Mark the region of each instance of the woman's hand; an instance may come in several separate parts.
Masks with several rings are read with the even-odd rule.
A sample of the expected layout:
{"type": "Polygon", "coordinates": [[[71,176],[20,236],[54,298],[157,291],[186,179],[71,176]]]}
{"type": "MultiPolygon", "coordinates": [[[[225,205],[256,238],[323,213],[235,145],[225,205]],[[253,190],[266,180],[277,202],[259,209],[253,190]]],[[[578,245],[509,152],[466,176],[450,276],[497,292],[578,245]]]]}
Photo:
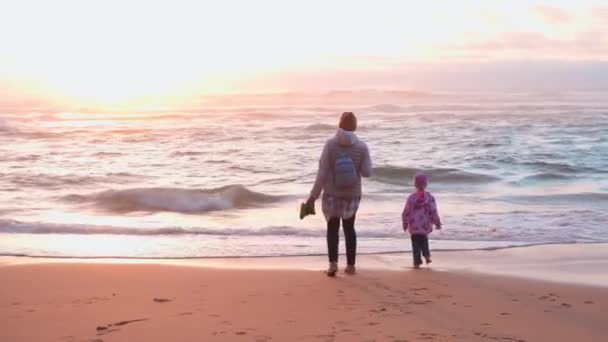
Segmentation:
{"type": "Polygon", "coordinates": [[[315,199],[311,198],[310,198],[306,201],[306,205],[309,207],[314,207],[315,199]]]}

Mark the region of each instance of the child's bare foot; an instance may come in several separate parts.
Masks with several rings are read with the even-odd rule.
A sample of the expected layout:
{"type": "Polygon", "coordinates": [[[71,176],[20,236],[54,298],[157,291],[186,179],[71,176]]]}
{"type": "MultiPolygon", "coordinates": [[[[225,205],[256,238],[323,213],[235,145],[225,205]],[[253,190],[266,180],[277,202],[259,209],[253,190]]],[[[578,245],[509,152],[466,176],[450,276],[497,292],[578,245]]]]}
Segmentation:
{"type": "Polygon", "coordinates": [[[420,264],[416,263],[414,263],[413,266],[413,268],[418,269],[420,268],[420,264]]]}
{"type": "Polygon", "coordinates": [[[432,261],[430,257],[425,257],[426,264],[428,264],[432,263],[432,261]]]}

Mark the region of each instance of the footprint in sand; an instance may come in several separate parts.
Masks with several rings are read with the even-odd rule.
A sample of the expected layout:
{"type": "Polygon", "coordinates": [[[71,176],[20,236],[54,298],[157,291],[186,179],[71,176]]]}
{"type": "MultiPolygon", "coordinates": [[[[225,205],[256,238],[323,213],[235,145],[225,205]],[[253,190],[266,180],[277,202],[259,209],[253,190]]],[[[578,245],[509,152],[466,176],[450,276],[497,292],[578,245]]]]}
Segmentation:
{"type": "Polygon", "coordinates": [[[562,303],[561,306],[567,308],[573,307],[572,306],[572,305],[568,303],[562,303]]]}
{"type": "Polygon", "coordinates": [[[138,322],[146,321],[148,319],[138,319],[134,320],[127,320],[118,322],[113,324],[112,326],[122,326],[133,323],[138,322]]]}
{"type": "Polygon", "coordinates": [[[424,305],[432,303],[432,301],[428,300],[423,300],[419,301],[411,300],[413,301],[409,301],[408,304],[419,305],[424,305]]]}
{"type": "Polygon", "coordinates": [[[103,326],[97,326],[96,329],[99,335],[104,335],[108,334],[112,332],[119,331],[119,329],[111,329],[114,327],[118,327],[127,325],[132,323],[146,321],[149,319],[145,318],[144,319],[126,320],[113,323],[103,326]]]}
{"type": "Polygon", "coordinates": [[[418,335],[420,335],[418,339],[425,340],[430,340],[434,341],[435,339],[439,337],[440,336],[434,333],[421,333],[418,335]]]}
{"type": "Polygon", "coordinates": [[[560,297],[560,296],[553,293],[549,293],[549,294],[538,297],[539,300],[543,300],[543,301],[547,300],[551,302],[556,302],[560,297]]]}
{"type": "Polygon", "coordinates": [[[162,298],[154,298],[153,301],[159,303],[164,303],[171,302],[171,300],[170,299],[162,298]]]}
{"type": "Polygon", "coordinates": [[[583,303],[588,304],[594,304],[594,302],[592,301],[586,301],[583,303]]]}
{"type": "Polygon", "coordinates": [[[103,336],[111,333],[114,332],[120,331],[120,329],[108,329],[110,330],[105,330],[101,332],[98,332],[98,336],[103,336]]]}
{"type": "Polygon", "coordinates": [[[522,339],[510,337],[502,337],[502,340],[508,341],[519,342],[527,342],[527,341],[522,339]]]}

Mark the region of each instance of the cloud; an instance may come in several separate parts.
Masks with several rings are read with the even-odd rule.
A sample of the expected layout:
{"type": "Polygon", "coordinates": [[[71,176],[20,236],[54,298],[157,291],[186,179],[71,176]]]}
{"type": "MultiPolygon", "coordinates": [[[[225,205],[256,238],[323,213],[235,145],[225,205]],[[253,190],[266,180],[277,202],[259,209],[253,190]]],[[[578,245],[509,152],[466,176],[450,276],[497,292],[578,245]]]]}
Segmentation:
{"type": "Polygon", "coordinates": [[[565,10],[555,7],[540,5],[542,6],[537,6],[532,9],[538,15],[546,22],[550,24],[563,24],[572,20],[573,18],[573,14],[565,10]]]}
{"type": "Polygon", "coordinates": [[[598,28],[575,33],[571,38],[558,39],[548,37],[542,33],[536,32],[512,32],[502,33],[492,38],[472,39],[466,43],[449,45],[449,49],[456,55],[484,55],[491,59],[537,59],[596,60],[608,61],[608,42],[606,29],[598,28]]]}
{"type": "Polygon", "coordinates": [[[606,20],[603,22],[606,23],[605,21],[608,21],[608,7],[596,7],[591,9],[591,15],[596,18],[600,20],[606,20]]]}

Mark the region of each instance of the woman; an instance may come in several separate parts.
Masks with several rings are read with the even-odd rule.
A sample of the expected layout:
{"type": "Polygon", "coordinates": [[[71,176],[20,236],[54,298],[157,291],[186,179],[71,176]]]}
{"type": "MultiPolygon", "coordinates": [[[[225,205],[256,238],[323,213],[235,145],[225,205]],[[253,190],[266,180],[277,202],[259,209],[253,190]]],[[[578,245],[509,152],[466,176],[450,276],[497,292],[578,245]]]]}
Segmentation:
{"type": "Polygon", "coordinates": [[[312,207],[323,191],[322,210],[327,222],[327,241],[329,264],[327,275],[332,277],[336,275],[338,268],[337,264],[338,258],[339,234],[340,222],[342,222],[346,242],[347,266],[345,270],[346,274],[355,274],[356,243],[355,219],[362,193],[361,177],[371,177],[371,161],[367,145],[356,136],[354,132],[357,127],[357,120],[353,112],[346,112],[341,115],[338,131],[335,136],[327,141],[320,158],[317,176],[307,204],[312,207]]]}

